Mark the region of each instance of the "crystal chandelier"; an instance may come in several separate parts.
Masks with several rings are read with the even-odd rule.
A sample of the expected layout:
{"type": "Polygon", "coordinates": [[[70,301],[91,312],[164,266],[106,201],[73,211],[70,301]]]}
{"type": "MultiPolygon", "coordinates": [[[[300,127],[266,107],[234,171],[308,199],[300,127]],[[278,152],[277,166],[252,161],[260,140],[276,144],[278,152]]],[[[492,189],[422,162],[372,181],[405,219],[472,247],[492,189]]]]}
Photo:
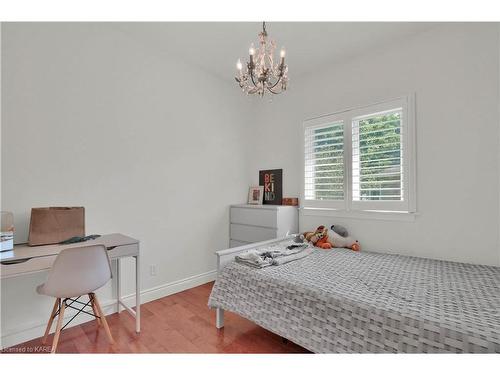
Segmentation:
{"type": "Polygon", "coordinates": [[[239,74],[235,78],[243,92],[250,94],[257,94],[263,97],[266,90],[273,94],[278,94],[286,90],[288,80],[287,73],[289,68],[285,64],[285,48],[281,49],[279,63],[275,64],[273,59],[275,47],[276,47],[274,40],[268,40],[268,35],[266,31],[266,25],[263,21],[263,29],[259,36],[259,41],[260,45],[256,52],[253,42],[249,50],[249,60],[246,71],[243,71],[242,61],[238,58],[237,67],[239,74]]]}

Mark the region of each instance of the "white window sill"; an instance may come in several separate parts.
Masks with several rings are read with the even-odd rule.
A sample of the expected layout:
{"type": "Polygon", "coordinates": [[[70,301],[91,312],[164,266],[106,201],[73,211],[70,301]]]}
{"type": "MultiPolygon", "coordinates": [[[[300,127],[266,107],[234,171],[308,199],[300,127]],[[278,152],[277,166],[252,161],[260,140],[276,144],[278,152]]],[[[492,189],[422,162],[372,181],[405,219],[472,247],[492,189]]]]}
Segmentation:
{"type": "Polygon", "coordinates": [[[311,216],[334,217],[354,219],[377,220],[398,221],[413,222],[418,214],[416,213],[393,211],[374,211],[370,210],[359,211],[353,210],[349,211],[336,209],[323,208],[301,207],[300,209],[300,213],[305,216],[311,216]]]}

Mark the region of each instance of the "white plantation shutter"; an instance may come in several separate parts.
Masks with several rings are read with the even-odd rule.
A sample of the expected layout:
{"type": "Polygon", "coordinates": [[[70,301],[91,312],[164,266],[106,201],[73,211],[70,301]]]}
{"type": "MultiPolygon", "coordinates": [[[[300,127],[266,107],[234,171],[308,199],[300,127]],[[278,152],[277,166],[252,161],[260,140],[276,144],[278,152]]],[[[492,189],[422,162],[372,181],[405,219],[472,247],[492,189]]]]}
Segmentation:
{"type": "Polygon", "coordinates": [[[325,205],[329,207],[339,207],[344,205],[345,196],[344,177],[344,134],[343,121],[336,121],[331,123],[305,127],[305,142],[304,146],[305,162],[304,198],[310,205],[324,207],[325,205]]]}
{"type": "Polygon", "coordinates": [[[405,97],[310,120],[304,122],[305,138],[304,151],[305,165],[304,174],[303,207],[328,208],[352,210],[415,212],[415,158],[412,96],[405,97]]]}
{"type": "Polygon", "coordinates": [[[403,178],[403,149],[401,119],[402,115],[402,109],[397,109],[386,113],[365,116],[354,120],[352,125],[352,201],[402,201],[404,197],[403,178]]]}

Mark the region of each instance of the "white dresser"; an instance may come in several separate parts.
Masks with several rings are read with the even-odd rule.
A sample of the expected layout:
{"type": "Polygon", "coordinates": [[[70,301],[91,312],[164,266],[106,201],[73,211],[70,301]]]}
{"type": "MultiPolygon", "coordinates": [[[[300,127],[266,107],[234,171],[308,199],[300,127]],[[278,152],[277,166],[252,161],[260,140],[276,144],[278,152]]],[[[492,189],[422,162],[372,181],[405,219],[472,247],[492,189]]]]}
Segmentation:
{"type": "Polygon", "coordinates": [[[266,205],[254,205],[242,204],[240,205],[232,205],[230,208],[230,240],[229,247],[233,247],[245,245],[251,243],[282,237],[289,233],[298,233],[298,208],[294,206],[266,205]]]}

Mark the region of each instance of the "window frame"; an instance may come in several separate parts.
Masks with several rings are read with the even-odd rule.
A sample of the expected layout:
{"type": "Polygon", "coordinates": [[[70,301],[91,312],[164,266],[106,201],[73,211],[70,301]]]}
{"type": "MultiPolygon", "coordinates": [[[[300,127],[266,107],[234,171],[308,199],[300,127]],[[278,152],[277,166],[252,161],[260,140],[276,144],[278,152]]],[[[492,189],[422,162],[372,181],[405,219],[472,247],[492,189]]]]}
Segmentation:
{"type": "Polygon", "coordinates": [[[302,133],[302,176],[301,209],[328,210],[351,212],[359,212],[416,213],[416,164],[415,113],[414,109],[415,95],[411,93],[394,99],[377,102],[372,104],[340,111],[327,115],[310,119],[303,122],[302,133]],[[403,197],[403,201],[353,201],[353,185],[352,154],[353,150],[352,141],[353,122],[397,109],[401,108],[402,148],[403,197]],[[325,127],[334,122],[343,121],[344,142],[343,147],[344,173],[344,201],[316,200],[305,200],[305,133],[307,129],[325,127]]]}

